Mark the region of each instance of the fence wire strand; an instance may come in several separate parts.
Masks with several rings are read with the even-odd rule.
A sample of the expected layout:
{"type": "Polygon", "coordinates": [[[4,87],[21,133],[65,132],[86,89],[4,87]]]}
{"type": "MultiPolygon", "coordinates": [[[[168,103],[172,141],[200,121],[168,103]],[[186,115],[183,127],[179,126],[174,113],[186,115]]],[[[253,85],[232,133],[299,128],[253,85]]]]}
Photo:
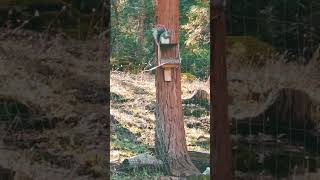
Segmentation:
{"type": "MultiPolygon", "coordinates": [[[[233,123],[235,127],[232,135],[238,138],[243,137],[248,139],[246,143],[238,142],[233,148],[233,159],[235,174],[237,179],[241,179],[243,174],[247,175],[251,174],[254,179],[263,179],[267,177],[266,174],[271,174],[274,179],[281,179],[279,178],[292,179],[303,177],[315,178],[311,174],[317,173],[319,168],[319,138],[316,127],[310,128],[309,123],[310,119],[296,117],[300,113],[313,113],[311,112],[304,112],[310,108],[308,104],[299,101],[296,94],[292,93],[287,93],[284,104],[277,106],[274,111],[278,113],[271,116],[265,112],[257,123],[256,119],[250,117],[256,117],[256,112],[251,112],[247,119],[248,123],[245,127],[241,126],[241,120],[236,119],[233,123]],[[271,136],[274,143],[271,147],[268,142],[263,140],[259,145],[249,139],[258,138],[259,135],[267,136],[271,136]],[[249,151],[253,157],[249,155],[245,158],[240,157],[245,155],[243,148],[249,151]],[[300,103],[304,103],[299,105],[300,109],[292,109],[300,103]],[[298,127],[297,121],[302,121],[298,127]],[[247,163],[247,167],[240,167],[247,163]],[[295,112],[295,110],[301,110],[301,112],[295,112]],[[255,162],[254,158],[259,159],[255,162]],[[241,129],[247,127],[247,130],[241,129]]],[[[319,29],[318,25],[314,23],[314,15],[320,12],[317,8],[320,4],[315,2],[311,2],[307,5],[310,10],[307,19],[303,19],[301,4],[300,0],[295,1],[297,9],[295,10],[297,13],[295,20],[288,18],[288,3],[293,3],[286,0],[281,0],[282,9],[283,13],[281,18],[277,17],[272,12],[268,18],[243,14],[233,11],[231,2],[227,7],[228,36],[240,36],[247,37],[254,36],[259,37],[264,29],[260,29],[262,24],[270,24],[270,31],[265,34],[265,38],[256,38],[268,43],[280,54],[285,54],[289,52],[294,52],[296,58],[290,56],[286,57],[288,61],[294,61],[300,58],[304,58],[304,65],[298,65],[299,72],[305,71],[305,65],[309,63],[311,57],[306,57],[306,49],[310,48],[311,53],[314,54],[319,45],[319,34],[314,33],[314,29],[319,29]],[[308,34],[310,46],[305,38],[308,34]],[[287,40],[290,38],[294,39],[295,42],[287,40]],[[255,28],[253,31],[253,27],[255,22],[255,28]],[[236,26],[234,22],[239,25],[236,26]]],[[[269,86],[273,86],[275,90],[282,90],[284,86],[281,80],[285,81],[289,78],[281,76],[288,76],[279,65],[276,75],[280,78],[279,83],[269,84],[269,86]]],[[[259,81],[266,87],[270,82],[269,73],[275,75],[275,70],[270,70],[270,68],[261,69],[265,73],[259,81]]],[[[266,99],[258,97],[259,104],[265,104],[266,99]]],[[[255,0],[255,11],[259,11],[258,0],[255,0]]],[[[250,179],[248,175],[243,179],[250,179]]],[[[238,69],[239,73],[244,70],[238,69]]],[[[253,77],[255,72],[252,72],[253,77]]]]}

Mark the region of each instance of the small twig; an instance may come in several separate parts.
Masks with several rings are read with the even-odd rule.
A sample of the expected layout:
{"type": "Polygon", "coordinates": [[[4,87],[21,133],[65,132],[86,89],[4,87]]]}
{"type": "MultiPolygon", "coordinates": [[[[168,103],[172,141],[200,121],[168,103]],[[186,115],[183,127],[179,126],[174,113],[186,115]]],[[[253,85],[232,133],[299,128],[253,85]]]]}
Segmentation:
{"type": "Polygon", "coordinates": [[[54,22],[59,18],[62,13],[66,11],[67,7],[65,4],[60,11],[50,23],[45,31],[45,38],[47,39],[49,32],[54,22]]]}
{"type": "Polygon", "coordinates": [[[17,32],[18,30],[22,29],[25,25],[29,23],[29,22],[32,18],[30,20],[26,20],[19,26],[11,31],[12,32],[8,34],[13,34],[17,32]]]}

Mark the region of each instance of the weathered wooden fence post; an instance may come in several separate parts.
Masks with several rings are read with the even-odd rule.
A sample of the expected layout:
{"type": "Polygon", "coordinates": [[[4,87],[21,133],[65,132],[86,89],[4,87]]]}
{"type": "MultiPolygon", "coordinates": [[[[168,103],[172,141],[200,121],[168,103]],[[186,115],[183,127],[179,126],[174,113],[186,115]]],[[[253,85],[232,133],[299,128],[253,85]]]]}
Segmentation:
{"type": "Polygon", "coordinates": [[[193,164],[188,154],[187,149],[182,108],[181,89],[181,74],[179,47],[179,0],[156,0],[156,25],[154,37],[155,37],[157,56],[157,65],[159,66],[156,71],[156,99],[157,103],[156,114],[156,140],[155,144],[158,157],[165,163],[165,169],[168,174],[176,176],[186,176],[200,173],[198,169],[193,164]]]}
{"type": "Polygon", "coordinates": [[[210,37],[211,46],[210,69],[211,73],[210,82],[210,97],[211,101],[210,106],[211,110],[210,119],[210,129],[211,133],[210,144],[214,147],[210,149],[211,158],[210,162],[211,166],[211,177],[215,180],[230,180],[233,178],[232,163],[232,154],[230,134],[230,126],[228,118],[228,98],[226,56],[226,42],[225,21],[225,17],[223,7],[223,0],[212,0],[210,4],[210,27],[212,33],[210,37]]]}

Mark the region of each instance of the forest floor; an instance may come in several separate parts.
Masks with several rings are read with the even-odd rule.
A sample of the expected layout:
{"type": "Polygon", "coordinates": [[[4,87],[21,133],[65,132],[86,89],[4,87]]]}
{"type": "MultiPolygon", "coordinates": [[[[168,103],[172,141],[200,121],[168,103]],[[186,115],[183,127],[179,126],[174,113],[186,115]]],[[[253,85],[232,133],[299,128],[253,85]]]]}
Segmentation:
{"type": "MultiPolygon", "coordinates": [[[[111,153],[111,160],[113,179],[118,179],[140,177],[150,178],[151,175],[158,176],[162,176],[161,172],[151,173],[141,169],[130,173],[117,171],[116,167],[125,159],[141,153],[150,152],[154,145],[154,138],[155,118],[154,114],[155,92],[155,83],[154,75],[150,74],[140,74],[136,75],[117,71],[111,72],[111,108],[112,122],[111,153]]],[[[285,63],[282,59],[268,63],[262,67],[255,67],[238,64],[230,58],[228,59],[229,105],[229,115],[231,119],[254,116],[255,114],[263,109],[268,98],[274,93],[284,88],[288,88],[300,90],[308,94],[315,104],[319,105],[320,99],[320,69],[319,54],[315,53],[314,59],[306,66],[295,63],[285,63]]],[[[183,104],[186,135],[188,150],[201,151],[209,151],[209,120],[208,101],[204,101],[199,104],[183,104]]],[[[202,81],[197,80],[182,80],[182,98],[188,98],[196,89],[202,89],[209,92],[209,85],[206,81],[202,81]]],[[[320,108],[318,108],[318,112],[314,113],[314,121],[320,122],[320,108]]],[[[243,157],[242,161],[251,157],[243,157]]]]}
{"type": "MultiPolygon", "coordinates": [[[[154,140],[155,118],[154,114],[155,100],[155,92],[154,75],[148,74],[141,74],[137,75],[116,71],[111,72],[111,109],[112,121],[111,152],[111,163],[116,166],[124,160],[124,159],[141,153],[150,152],[154,145],[154,140]]],[[[183,109],[184,109],[185,127],[188,150],[199,151],[209,151],[209,119],[208,102],[203,102],[199,104],[184,104],[183,109]]],[[[200,89],[209,90],[207,83],[203,81],[196,80],[192,82],[188,81],[183,81],[182,86],[183,98],[187,98],[191,96],[195,89],[200,89]]],[[[119,172],[114,171],[115,175],[119,172]]],[[[116,179],[118,177],[112,176],[116,179]]]]}

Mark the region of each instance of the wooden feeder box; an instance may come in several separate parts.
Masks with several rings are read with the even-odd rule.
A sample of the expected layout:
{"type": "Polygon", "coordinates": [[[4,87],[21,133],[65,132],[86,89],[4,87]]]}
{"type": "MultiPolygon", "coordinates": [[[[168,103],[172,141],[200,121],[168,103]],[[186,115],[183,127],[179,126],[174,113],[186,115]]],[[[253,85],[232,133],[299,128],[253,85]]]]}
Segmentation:
{"type": "Polygon", "coordinates": [[[162,48],[169,48],[167,47],[163,47],[161,44],[160,47],[158,49],[158,66],[162,66],[160,67],[164,68],[164,80],[167,81],[172,81],[171,76],[171,72],[172,68],[174,68],[178,67],[181,63],[179,52],[179,48],[178,45],[174,44],[170,44],[169,46],[175,46],[177,47],[177,51],[176,51],[178,55],[175,57],[163,57],[161,56],[162,50],[162,48]]]}
{"type": "Polygon", "coordinates": [[[158,46],[158,66],[162,66],[160,67],[164,68],[164,80],[167,81],[172,81],[171,76],[171,72],[172,68],[174,68],[178,67],[181,63],[179,51],[179,45],[175,43],[172,43],[171,39],[170,41],[170,36],[161,36],[160,39],[160,43],[158,46]],[[167,51],[172,51],[173,48],[176,48],[176,57],[163,57],[162,55],[167,51]]]}

